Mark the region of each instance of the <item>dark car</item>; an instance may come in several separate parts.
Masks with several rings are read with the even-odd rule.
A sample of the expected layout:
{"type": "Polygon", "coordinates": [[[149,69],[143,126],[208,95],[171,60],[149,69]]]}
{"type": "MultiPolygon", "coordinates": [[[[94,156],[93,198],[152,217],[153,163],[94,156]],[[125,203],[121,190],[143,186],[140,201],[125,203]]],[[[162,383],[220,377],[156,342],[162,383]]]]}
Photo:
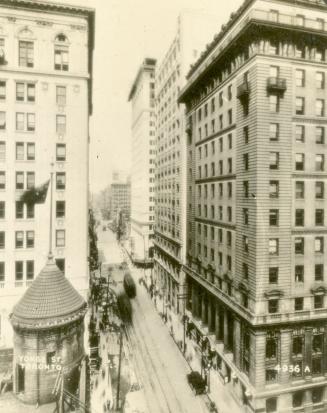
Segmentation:
{"type": "Polygon", "coordinates": [[[195,395],[202,394],[206,392],[206,383],[204,379],[202,377],[199,372],[195,371],[193,371],[187,375],[187,378],[188,382],[195,394],[195,395]]]}
{"type": "Polygon", "coordinates": [[[134,281],[130,273],[128,272],[124,274],[124,279],[123,283],[125,291],[129,298],[134,298],[136,295],[136,286],[134,281]]]}

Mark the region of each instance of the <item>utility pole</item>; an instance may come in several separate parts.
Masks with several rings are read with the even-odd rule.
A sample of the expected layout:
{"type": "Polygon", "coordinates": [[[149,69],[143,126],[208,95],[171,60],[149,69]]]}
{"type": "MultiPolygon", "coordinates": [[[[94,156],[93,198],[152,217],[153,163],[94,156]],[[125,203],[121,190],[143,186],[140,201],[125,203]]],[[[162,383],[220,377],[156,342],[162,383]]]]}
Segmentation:
{"type": "Polygon", "coordinates": [[[117,392],[116,408],[118,411],[119,407],[119,403],[120,387],[121,366],[122,351],[123,337],[123,325],[120,326],[119,341],[120,339],[119,346],[119,356],[118,373],[117,392]]]}

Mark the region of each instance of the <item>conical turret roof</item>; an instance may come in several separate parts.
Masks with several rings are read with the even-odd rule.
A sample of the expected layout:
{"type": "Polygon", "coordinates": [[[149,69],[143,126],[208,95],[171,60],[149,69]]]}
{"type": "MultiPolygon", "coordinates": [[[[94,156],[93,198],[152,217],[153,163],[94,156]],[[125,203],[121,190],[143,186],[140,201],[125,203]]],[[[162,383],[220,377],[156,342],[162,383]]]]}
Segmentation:
{"type": "Polygon", "coordinates": [[[23,296],[14,307],[11,319],[13,326],[29,329],[39,329],[53,327],[65,324],[84,316],[86,307],[86,302],[82,297],[75,289],[70,282],[59,269],[52,258],[50,257],[46,265],[23,296]]]}

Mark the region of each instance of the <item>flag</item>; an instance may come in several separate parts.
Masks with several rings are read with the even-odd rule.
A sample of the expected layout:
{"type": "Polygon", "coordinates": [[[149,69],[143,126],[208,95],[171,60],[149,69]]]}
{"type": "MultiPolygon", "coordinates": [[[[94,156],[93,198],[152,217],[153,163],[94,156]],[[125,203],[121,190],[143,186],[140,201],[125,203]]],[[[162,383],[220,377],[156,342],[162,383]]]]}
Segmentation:
{"type": "Polygon", "coordinates": [[[20,202],[22,202],[29,205],[41,204],[45,202],[50,181],[49,179],[48,181],[38,187],[35,187],[28,190],[23,193],[20,198],[20,202]]]}

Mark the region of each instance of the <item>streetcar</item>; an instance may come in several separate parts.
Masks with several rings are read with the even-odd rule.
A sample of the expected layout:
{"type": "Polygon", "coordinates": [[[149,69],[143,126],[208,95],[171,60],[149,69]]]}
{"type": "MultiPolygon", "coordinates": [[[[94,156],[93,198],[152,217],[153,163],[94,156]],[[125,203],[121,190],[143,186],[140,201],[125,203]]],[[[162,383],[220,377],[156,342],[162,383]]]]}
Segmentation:
{"type": "Polygon", "coordinates": [[[136,294],[136,286],[134,281],[130,273],[128,272],[126,272],[124,276],[124,280],[123,285],[124,285],[124,289],[126,293],[129,298],[135,298],[136,294]]]}

